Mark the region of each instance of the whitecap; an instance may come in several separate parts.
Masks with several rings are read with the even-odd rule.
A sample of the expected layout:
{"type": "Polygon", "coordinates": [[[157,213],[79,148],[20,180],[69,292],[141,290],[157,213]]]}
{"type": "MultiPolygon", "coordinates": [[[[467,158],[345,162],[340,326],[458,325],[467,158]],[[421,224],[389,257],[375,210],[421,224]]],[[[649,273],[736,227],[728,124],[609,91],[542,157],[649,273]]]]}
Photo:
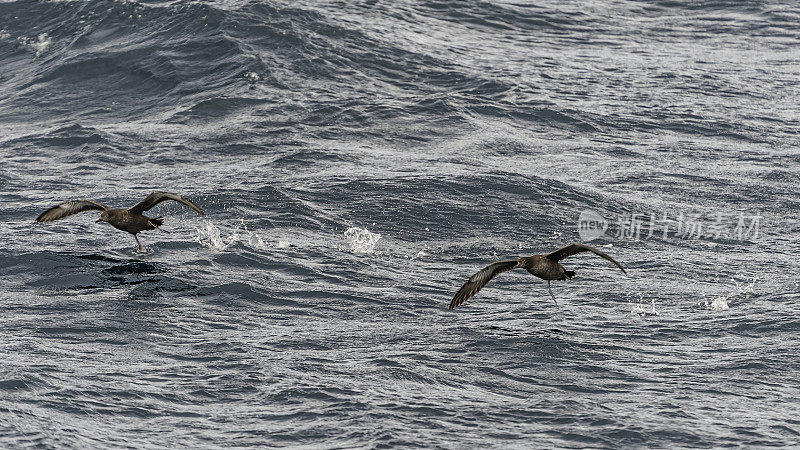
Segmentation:
{"type": "Polygon", "coordinates": [[[32,49],[35,53],[37,57],[41,55],[48,48],[52,42],[52,40],[46,33],[42,33],[37,36],[37,39],[33,39],[22,37],[19,38],[19,42],[24,45],[32,49]]]}
{"type": "Polygon", "coordinates": [[[707,307],[711,310],[719,311],[724,310],[729,310],[728,297],[724,296],[720,296],[712,300],[707,307]]]}
{"type": "Polygon", "coordinates": [[[370,232],[370,231],[365,228],[351,227],[344,232],[344,236],[348,243],[351,250],[355,253],[372,253],[377,243],[381,238],[380,234],[370,232]]]}

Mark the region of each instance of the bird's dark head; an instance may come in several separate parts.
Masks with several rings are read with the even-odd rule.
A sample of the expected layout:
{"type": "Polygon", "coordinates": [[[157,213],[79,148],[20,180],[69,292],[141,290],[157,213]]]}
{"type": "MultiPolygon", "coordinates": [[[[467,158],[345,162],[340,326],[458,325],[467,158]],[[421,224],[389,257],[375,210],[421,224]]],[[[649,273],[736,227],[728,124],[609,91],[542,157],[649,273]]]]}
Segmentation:
{"type": "Polygon", "coordinates": [[[96,222],[96,223],[109,222],[110,216],[109,211],[103,211],[100,217],[96,222]]]}

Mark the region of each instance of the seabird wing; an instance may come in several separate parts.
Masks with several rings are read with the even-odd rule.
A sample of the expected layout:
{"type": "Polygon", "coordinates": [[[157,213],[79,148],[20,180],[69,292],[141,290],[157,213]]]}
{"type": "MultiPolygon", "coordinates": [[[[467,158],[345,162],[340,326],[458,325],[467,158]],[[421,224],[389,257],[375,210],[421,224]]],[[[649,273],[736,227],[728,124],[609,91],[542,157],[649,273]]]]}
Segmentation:
{"type": "Polygon", "coordinates": [[[493,263],[473,275],[461,288],[455,295],[448,308],[453,309],[461,304],[474,295],[492,279],[497,275],[506,271],[519,267],[519,260],[507,260],[493,263]]]}
{"type": "Polygon", "coordinates": [[[154,191],[144,199],[129,209],[130,212],[136,214],[140,214],[154,207],[160,203],[167,200],[173,200],[183,204],[193,209],[201,215],[204,215],[203,211],[195,204],[184,197],[178,194],[159,191],[154,191]]]}
{"type": "Polygon", "coordinates": [[[620,264],[607,254],[595,248],[579,243],[573,243],[547,255],[547,258],[555,261],[559,261],[575,254],[588,251],[593,253],[611,262],[624,273],[626,273],[620,264]]]}
{"type": "Polygon", "coordinates": [[[106,211],[108,208],[98,203],[84,199],[64,202],[52,207],[41,214],[37,217],[36,222],[49,222],[64,218],[84,211],[93,210],[106,211]]]}

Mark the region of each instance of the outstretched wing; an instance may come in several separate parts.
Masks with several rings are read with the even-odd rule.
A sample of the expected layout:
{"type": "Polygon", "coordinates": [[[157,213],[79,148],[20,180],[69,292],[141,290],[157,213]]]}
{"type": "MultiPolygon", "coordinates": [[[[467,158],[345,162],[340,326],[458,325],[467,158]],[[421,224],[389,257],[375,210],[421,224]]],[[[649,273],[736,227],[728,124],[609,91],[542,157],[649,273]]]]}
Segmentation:
{"type": "Polygon", "coordinates": [[[515,268],[519,266],[519,260],[507,260],[493,263],[473,275],[461,288],[455,295],[448,308],[453,309],[461,304],[474,295],[492,279],[497,275],[504,272],[515,268]]]}
{"type": "Polygon", "coordinates": [[[607,254],[595,248],[579,243],[573,243],[547,255],[547,258],[554,261],[558,261],[578,253],[589,251],[611,262],[616,266],[624,273],[626,273],[620,264],[607,254]]]}
{"type": "Polygon", "coordinates": [[[64,202],[52,207],[41,214],[37,217],[36,222],[49,222],[64,218],[84,211],[93,210],[97,210],[104,211],[109,209],[98,203],[88,200],[82,199],[64,202]]]}
{"type": "Polygon", "coordinates": [[[129,209],[130,212],[136,214],[141,214],[162,202],[168,200],[173,200],[183,204],[193,209],[201,215],[204,215],[203,211],[195,204],[184,197],[177,194],[159,191],[154,191],[144,199],[129,209]]]}

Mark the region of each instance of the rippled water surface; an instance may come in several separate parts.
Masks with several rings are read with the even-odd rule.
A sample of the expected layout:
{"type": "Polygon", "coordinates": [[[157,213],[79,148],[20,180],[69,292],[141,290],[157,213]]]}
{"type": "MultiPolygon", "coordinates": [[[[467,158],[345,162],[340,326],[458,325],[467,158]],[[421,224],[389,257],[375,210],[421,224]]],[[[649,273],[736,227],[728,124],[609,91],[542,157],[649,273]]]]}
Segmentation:
{"type": "Polygon", "coordinates": [[[123,2],[93,1],[0,2],[0,357],[0,447],[155,447],[290,446],[351,447],[694,447],[800,445],[800,383],[798,254],[800,230],[800,5],[790,1],[609,1],[605,2],[293,1],[123,2]],[[606,221],[605,235],[591,241],[622,263],[628,276],[590,253],[562,261],[578,277],[553,283],[554,303],[544,282],[520,270],[503,274],[457,310],[446,307],[465,279],[492,261],[548,252],[578,239],[581,212],[606,221]],[[130,207],[154,189],[183,193],[205,210],[205,218],[174,202],[163,203],[149,213],[166,217],[164,231],[142,232],[143,253],[130,235],[96,223],[96,211],[48,224],[33,223],[39,212],[63,200],[86,198],[114,207],[130,207]]]}

